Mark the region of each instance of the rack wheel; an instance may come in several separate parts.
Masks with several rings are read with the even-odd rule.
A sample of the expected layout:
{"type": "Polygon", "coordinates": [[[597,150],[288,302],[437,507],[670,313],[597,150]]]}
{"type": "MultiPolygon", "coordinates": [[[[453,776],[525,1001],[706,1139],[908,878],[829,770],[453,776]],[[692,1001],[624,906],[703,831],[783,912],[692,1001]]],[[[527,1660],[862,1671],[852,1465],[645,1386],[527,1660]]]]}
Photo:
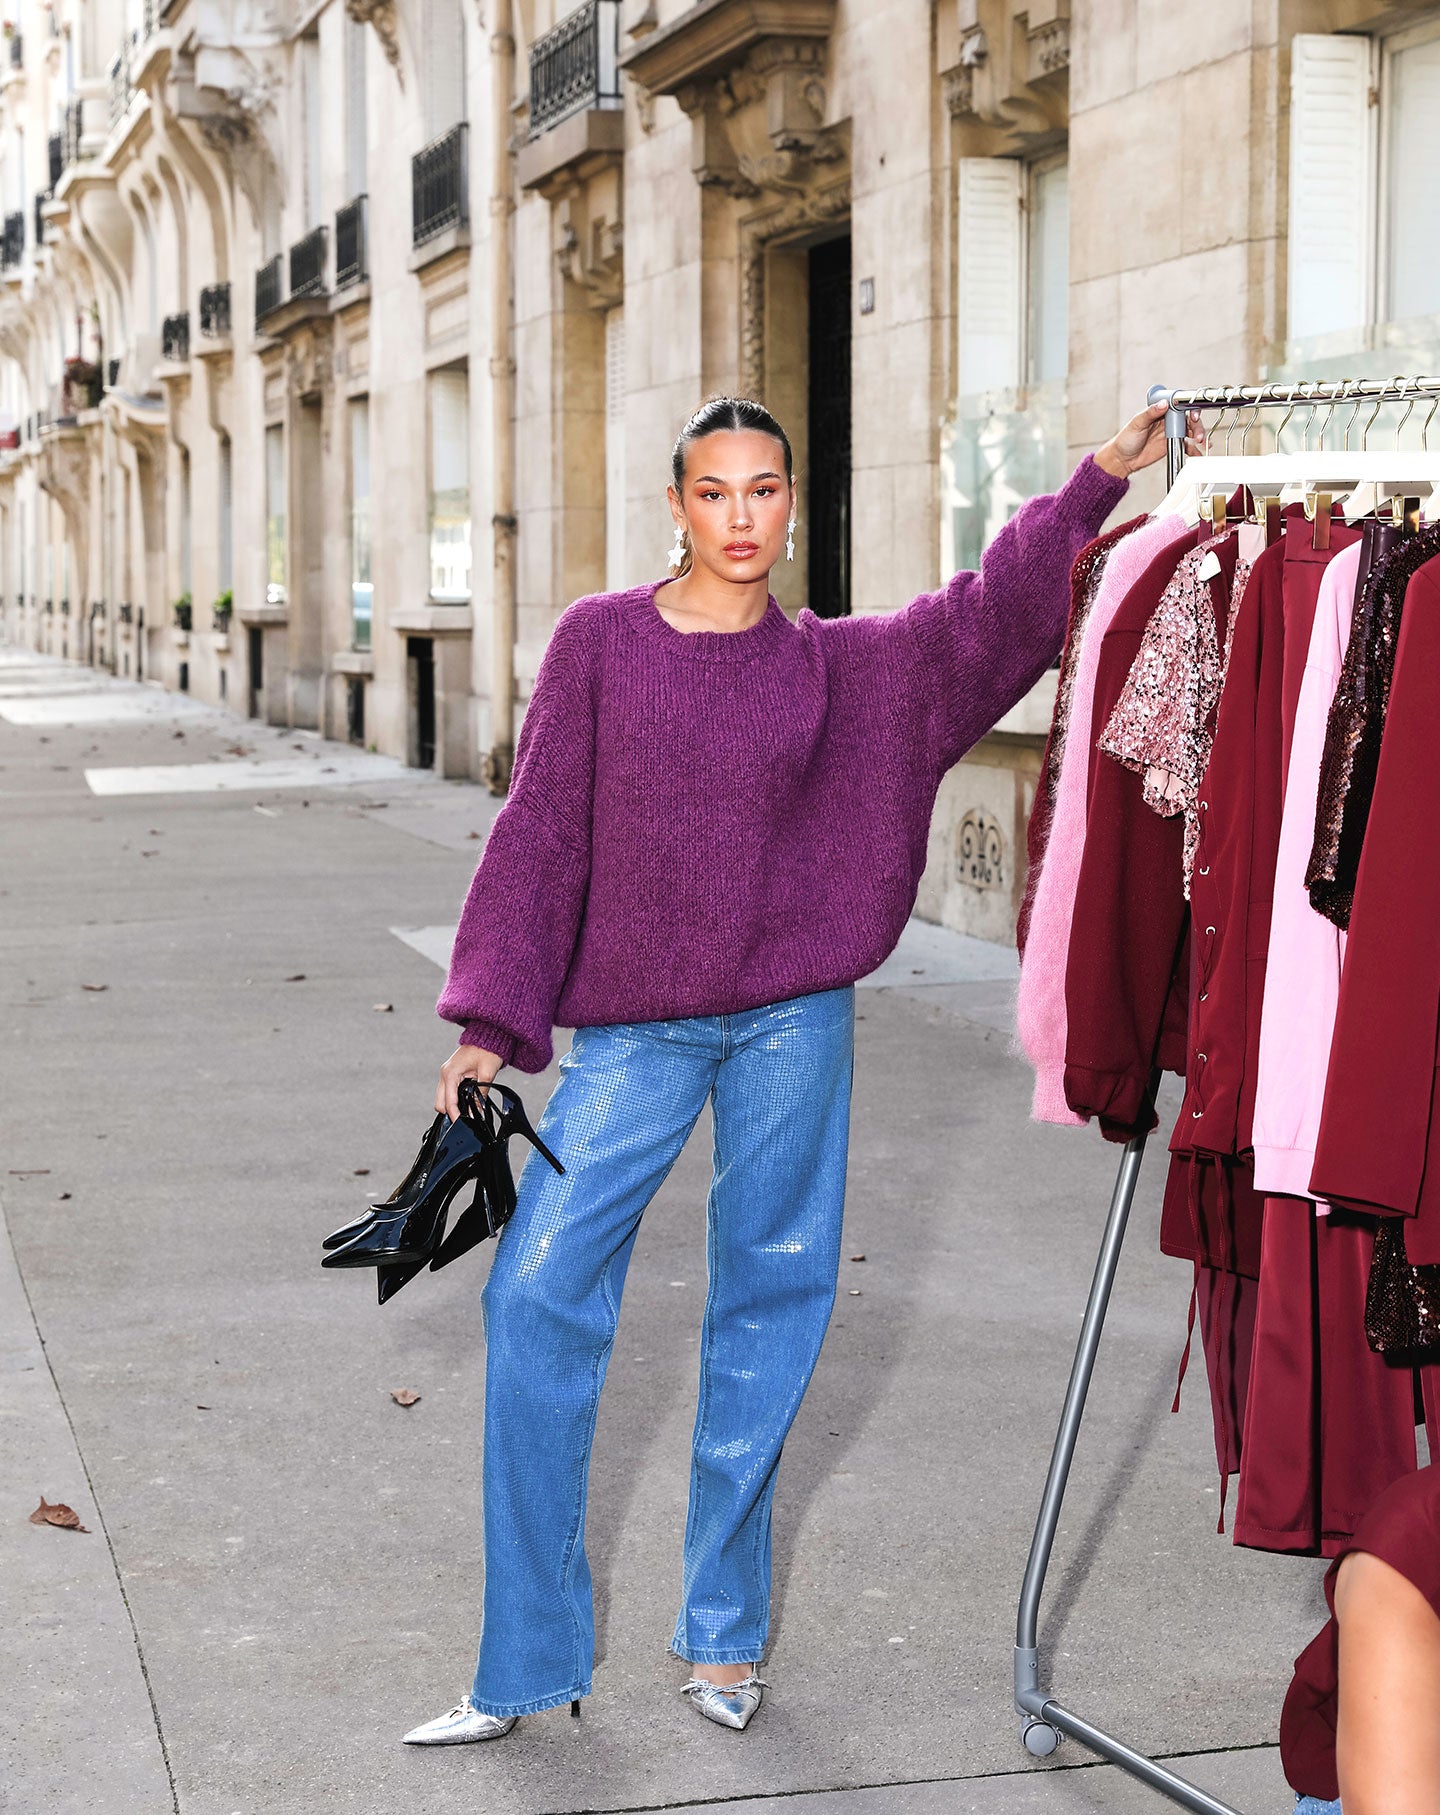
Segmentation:
{"type": "Polygon", "coordinates": [[[1046,1757],[1054,1753],[1059,1743],[1060,1735],[1057,1729],[1049,1723],[1040,1719],[1033,1719],[1026,1722],[1022,1729],[1022,1741],[1027,1751],[1034,1757],[1046,1757]]]}

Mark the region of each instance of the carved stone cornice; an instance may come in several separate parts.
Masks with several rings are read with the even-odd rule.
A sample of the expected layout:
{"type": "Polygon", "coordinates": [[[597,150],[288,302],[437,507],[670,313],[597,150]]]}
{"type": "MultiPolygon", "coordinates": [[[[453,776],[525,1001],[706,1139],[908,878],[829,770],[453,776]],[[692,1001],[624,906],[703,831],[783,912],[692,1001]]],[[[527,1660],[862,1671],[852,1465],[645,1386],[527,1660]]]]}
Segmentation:
{"type": "Polygon", "coordinates": [[[618,305],[623,299],[623,221],[606,215],[593,219],[578,196],[561,202],[556,209],[557,248],[556,263],[563,276],[584,291],[590,305],[603,310],[618,305]]]}
{"type": "Polygon", "coordinates": [[[404,73],[401,65],[395,0],[345,0],[347,14],[360,25],[372,24],[381,43],[387,60],[394,70],[402,90],[404,86],[404,73]]]}
{"type": "Polygon", "coordinates": [[[971,0],[963,6],[957,37],[951,40],[952,66],[940,70],[944,103],[951,118],[981,129],[979,151],[988,137],[995,152],[1013,151],[1053,140],[1068,127],[1068,76],[1070,56],[1070,0],[1002,0],[971,0]]]}
{"type": "Polygon", "coordinates": [[[769,38],[829,40],[837,0],[700,0],[668,25],[648,32],[618,58],[620,67],[652,94],[675,94],[682,85],[711,78],[734,66],[756,45],[769,38]]]}
{"type": "Polygon", "coordinates": [[[765,382],[765,259],[769,245],[844,218],[851,209],[851,186],[848,176],[824,190],[814,190],[788,197],[780,206],[752,216],[739,225],[739,256],[741,289],[740,356],[740,382],[743,395],[762,396],[765,382]]]}

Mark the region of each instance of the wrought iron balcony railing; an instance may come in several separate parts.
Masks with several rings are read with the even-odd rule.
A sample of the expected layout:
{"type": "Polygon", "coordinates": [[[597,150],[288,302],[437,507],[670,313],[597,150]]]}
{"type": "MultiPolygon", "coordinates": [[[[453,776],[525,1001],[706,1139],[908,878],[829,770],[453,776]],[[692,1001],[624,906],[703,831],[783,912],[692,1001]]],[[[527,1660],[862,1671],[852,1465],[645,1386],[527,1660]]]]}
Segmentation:
{"type": "Polygon", "coordinates": [[[336,290],[364,281],[368,275],[366,235],[366,197],[363,193],[336,211],[335,223],[336,290]]]}
{"type": "Polygon", "coordinates": [[[61,131],[48,135],[47,150],[49,185],[51,192],[58,183],[64,168],[63,137],[61,131]]]}
{"type": "Polygon", "coordinates": [[[277,253],[264,265],[257,270],[255,281],[255,317],[258,322],[278,307],[283,298],[282,254],[277,253]]]}
{"type": "Polygon", "coordinates": [[[201,288],[199,300],[199,325],[201,334],[208,337],[224,336],[231,331],[231,286],[227,281],[201,288]]]}
{"type": "Polygon", "coordinates": [[[185,311],[165,318],[162,325],[162,357],[168,361],[184,361],[189,358],[190,340],[189,313],[185,311]]]}
{"type": "Polygon", "coordinates": [[[326,276],[328,233],[326,226],[320,224],[291,246],[289,253],[290,294],[292,298],[324,295],[327,288],[326,276]]]}
{"type": "Polygon", "coordinates": [[[618,64],[619,0],[590,0],[535,42],[530,51],[530,131],[534,137],[575,112],[590,108],[617,108],[622,105],[618,64]]]}
{"type": "Polygon", "coordinates": [[[22,264],[25,235],[25,225],[23,212],[17,211],[6,215],[4,219],[3,232],[0,236],[0,267],[14,267],[22,264]]]}
{"type": "Polygon", "coordinates": [[[42,211],[45,202],[48,198],[44,192],[37,192],[34,197],[33,223],[34,227],[34,244],[37,248],[45,242],[44,220],[42,211]]]}
{"type": "Polygon", "coordinates": [[[133,91],[132,72],[132,60],[139,33],[131,32],[122,39],[120,48],[109,67],[108,120],[112,131],[123,118],[128,108],[133,91]]]}
{"type": "Polygon", "coordinates": [[[119,357],[109,360],[106,370],[106,383],[108,388],[114,388],[118,382],[120,363],[119,357]]]}
{"type": "Polygon", "coordinates": [[[463,226],[468,222],[467,163],[467,127],[462,121],[415,154],[412,159],[412,243],[418,246],[448,228],[463,226]]]}
{"type": "Polygon", "coordinates": [[[11,33],[9,37],[9,66],[13,69],[22,69],[24,64],[23,51],[23,36],[18,30],[11,33]]]}

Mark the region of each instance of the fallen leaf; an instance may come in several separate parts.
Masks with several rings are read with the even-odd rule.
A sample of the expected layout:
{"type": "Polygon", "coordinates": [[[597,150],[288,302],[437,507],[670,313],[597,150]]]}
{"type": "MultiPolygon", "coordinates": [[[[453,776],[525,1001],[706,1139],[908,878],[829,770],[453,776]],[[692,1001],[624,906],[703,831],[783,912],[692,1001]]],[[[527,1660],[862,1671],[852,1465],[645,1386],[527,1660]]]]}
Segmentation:
{"type": "Polygon", "coordinates": [[[852,1263],[858,1263],[865,1262],[867,1257],[864,1253],[852,1254],[849,1258],[852,1263]]]}
{"type": "Polygon", "coordinates": [[[409,1388],[391,1390],[390,1396],[395,1403],[403,1407],[409,1407],[419,1402],[421,1395],[409,1388]]]}
{"type": "Polygon", "coordinates": [[[72,1193],[68,1191],[62,1191],[58,1196],[57,1201],[67,1201],[71,1199],[72,1193]]]}
{"type": "Polygon", "coordinates": [[[81,983],[82,990],[93,993],[102,993],[108,989],[108,984],[100,983],[81,983]]]}
{"type": "Polygon", "coordinates": [[[388,1013],[393,1012],[393,1004],[389,1003],[378,1003],[373,1005],[373,1012],[379,1012],[388,1013]]]}
{"type": "Polygon", "coordinates": [[[63,1503],[48,1503],[42,1494],[38,1508],[29,1515],[29,1522],[39,1525],[50,1525],[83,1533],[88,1531],[72,1508],[63,1503]]]}
{"type": "Polygon", "coordinates": [[[371,1169],[367,1167],[354,1168],[353,1176],[369,1176],[371,1169]]]}
{"type": "Polygon", "coordinates": [[[284,980],[288,983],[300,982],[306,980],[306,973],[296,973],[286,977],[284,980]]]}

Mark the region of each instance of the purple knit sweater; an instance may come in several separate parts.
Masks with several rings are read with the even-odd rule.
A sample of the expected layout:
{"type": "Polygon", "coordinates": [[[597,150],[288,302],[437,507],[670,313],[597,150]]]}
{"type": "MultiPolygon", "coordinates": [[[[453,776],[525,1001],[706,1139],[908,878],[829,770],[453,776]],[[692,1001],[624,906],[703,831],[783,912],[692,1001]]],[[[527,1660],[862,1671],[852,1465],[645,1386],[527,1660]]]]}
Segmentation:
{"type": "Polygon", "coordinates": [[[1068,568],[1127,489],[1087,458],[1057,495],[1030,499],[995,539],[981,565],[895,612],[822,621],[804,609],[793,624],[771,596],[764,618],[743,632],[679,632],[655,609],[656,584],[578,599],[556,621],[522,725],[509,797],[495,821],[461,916],[439,1014],[463,1027],[462,1039],[532,1073],[552,1058],[552,1028],[731,1013],[854,982],[892,951],[916,899],[936,792],[945,773],[1035,682],[1060,651],[1069,603],[1068,568]]]}

